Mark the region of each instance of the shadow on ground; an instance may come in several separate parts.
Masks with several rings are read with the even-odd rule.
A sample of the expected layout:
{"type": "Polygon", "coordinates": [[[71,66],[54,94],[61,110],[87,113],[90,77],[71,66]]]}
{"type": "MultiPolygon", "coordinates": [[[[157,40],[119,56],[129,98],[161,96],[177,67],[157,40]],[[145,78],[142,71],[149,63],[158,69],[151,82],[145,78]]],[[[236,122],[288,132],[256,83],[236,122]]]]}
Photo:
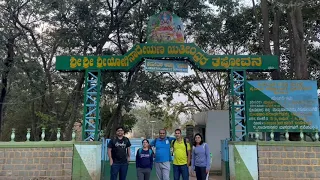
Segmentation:
{"type": "MultiPolygon", "coordinates": [[[[136,168],[136,164],[134,163],[130,163],[129,166],[126,180],[137,180],[136,168]]],[[[109,162],[105,162],[104,165],[102,173],[103,180],[109,180],[110,178],[110,167],[109,162]]],[[[156,176],[155,169],[153,169],[151,175],[150,180],[158,180],[158,178],[156,176]]],[[[209,180],[222,180],[221,176],[216,176],[212,177],[210,176],[209,180]]],[[[173,180],[173,176],[172,165],[171,166],[170,179],[173,180]]],[[[190,180],[196,180],[196,178],[194,177],[190,177],[190,180]]]]}
{"type": "MultiPolygon", "coordinates": [[[[136,164],[134,163],[130,163],[129,166],[127,176],[127,180],[137,180],[136,168],[136,164]]],[[[109,180],[110,178],[110,166],[109,162],[105,163],[104,164],[104,171],[102,172],[103,180],[109,180]]],[[[156,173],[155,174],[155,169],[153,168],[151,175],[150,180],[157,180],[156,173]]],[[[171,167],[170,179],[173,179],[172,164],[171,167]]]]}

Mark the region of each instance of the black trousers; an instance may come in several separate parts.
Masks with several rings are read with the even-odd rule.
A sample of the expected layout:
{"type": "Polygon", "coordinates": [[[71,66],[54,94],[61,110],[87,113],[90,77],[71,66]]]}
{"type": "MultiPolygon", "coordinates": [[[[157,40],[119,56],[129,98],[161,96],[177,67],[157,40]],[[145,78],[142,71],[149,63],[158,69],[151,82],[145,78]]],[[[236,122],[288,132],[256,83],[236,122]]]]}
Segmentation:
{"type": "Polygon", "coordinates": [[[206,175],[207,177],[206,171],[206,167],[201,167],[195,166],[195,168],[197,180],[206,180],[206,175]]]}

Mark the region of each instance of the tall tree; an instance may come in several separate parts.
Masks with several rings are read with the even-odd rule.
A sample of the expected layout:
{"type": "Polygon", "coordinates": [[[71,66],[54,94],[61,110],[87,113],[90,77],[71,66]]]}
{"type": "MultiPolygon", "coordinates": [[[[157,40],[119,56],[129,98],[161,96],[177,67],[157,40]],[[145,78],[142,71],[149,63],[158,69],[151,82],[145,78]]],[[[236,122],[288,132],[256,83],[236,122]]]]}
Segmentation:
{"type": "Polygon", "coordinates": [[[4,105],[7,94],[8,88],[9,73],[13,67],[15,58],[16,58],[15,51],[16,39],[20,36],[22,35],[21,31],[17,26],[17,22],[15,18],[16,15],[20,13],[20,8],[23,8],[24,4],[16,4],[9,1],[9,3],[4,3],[0,5],[0,9],[2,12],[2,14],[0,14],[1,19],[0,23],[2,24],[3,30],[1,34],[2,39],[1,40],[5,45],[6,46],[2,48],[5,49],[5,53],[6,55],[3,54],[5,58],[4,59],[0,58],[1,62],[3,68],[1,68],[1,72],[0,93],[0,138],[2,134],[2,128],[4,123],[3,119],[4,115],[4,105]]]}
{"type": "MultiPolygon", "coordinates": [[[[205,7],[204,2],[200,0],[192,1],[185,1],[177,0],[168,2],[164,1],[159,1],[152,0],[148,1],[141,1],[138,5],[134,7],[131,15],[128,21],[124,21],[122,26],[117,27],[115,34],[111,39],[117,49],[118,53],[124,54],[133,43],[144,43],[146,40],[146,32],[147,18],[161,10],[167,9],[181,16],[184,20],[192,22],[196,20],[194,17],[198,17],[202,14],[200,13],[205,7]],[[129,25],[133,22],[131,26],[129,25]]],[[[115,134],[115,128],[123,123],[123,121],[120,116],[120,112],[122,108],[130,107],[133,100],[137,95],[141,97],[145,100],[147,96],[156,97],[152,95],[155,87],[158,89],[157,93],[158,95],[159,90],[169,96],[172,96],[172,89],[174,88],[167,79],[163,76],[159,76],[159,78],[164,79],[161,84],[154,83],[150,85],[145,81],[140,82],[142,77],[146,77],[140,66],[128,73],[113,73],[108,76],[115,78],[115,85],[116,89],[114,90],[118,99],[117,103],[117,107],[107,128],[109,134],[115,134]],[[143,94],[136,90],[140,85],[145,86],[144,90],[150,89],[148,94],[143,94]]],[[[158,75],[152,76],[157,77],[158,75]]],[[[159,79],[157,78],[153,80],[159,79]]]]}

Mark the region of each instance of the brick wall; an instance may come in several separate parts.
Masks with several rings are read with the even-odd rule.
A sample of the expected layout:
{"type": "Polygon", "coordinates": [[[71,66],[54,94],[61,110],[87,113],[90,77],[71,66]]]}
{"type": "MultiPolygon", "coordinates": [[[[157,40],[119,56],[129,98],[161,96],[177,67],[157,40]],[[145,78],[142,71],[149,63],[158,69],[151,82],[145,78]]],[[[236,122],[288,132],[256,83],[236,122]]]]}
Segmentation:
{"type": "Polygon", "coordinates": [[[320,179],[320,145],[313,143],[298,143],[293,142],[292,144],[282,145],[276,145],[276,142],[272,145],[258,145],[258,158],[259,174],[260,180],[284,180],[282,179],[293,180],[320,179]],[[309,145],[309,147],[304,147],[309,145]]]}
{"type": "Polygon", "coordinates": [[[73,147],[56,147],[34,148],[26,148],[18,147],[6,148],[0,147],[0,180],[37,180],[71,180],[72,174],[72,165],[73,147]]]}

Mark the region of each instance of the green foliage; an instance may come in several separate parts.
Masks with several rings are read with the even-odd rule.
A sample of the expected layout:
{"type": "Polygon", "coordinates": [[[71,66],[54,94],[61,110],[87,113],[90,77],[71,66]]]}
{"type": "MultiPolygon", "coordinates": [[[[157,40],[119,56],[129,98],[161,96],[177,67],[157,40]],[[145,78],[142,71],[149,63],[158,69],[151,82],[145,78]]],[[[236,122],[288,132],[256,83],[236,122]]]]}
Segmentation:
{"type": "Polygon", "coordinates": [[[183,113],[188,113],[188,109],[181,103],[171,104],[173,103],[168,103],[164,106],[157,106],[150,104],[144,107],[137,107],[131,112],[137,117],[138,121],[134,129],[138,131],[142,135],[145,137],[151,137],[151,129],[153,124],[154,126],[154,133],[157,133],[159,129],[163,129],[163,128],[169,131],[171,131],[176,128],[179,128],[181,124],[180,120],[179,115],[183,113]]]}
{"type": "MultiPolygon", "coordinates": [[[[114,112],[116,107],[111,105],[103,105],[105,106],[101,107],[101,125],[102,129],[104,129],[112,118],[113,114],[113,110],[114,112]]],[[[121,117],[123,120],[123,125],[125,132],[127,132],[131,131],[135,124],[136,124],[137,120],[137,119],[133,114],[124,112],[121,116],[121,117]]]]}
{"type": "MultiPolygon", "coordinates": [[[[14,63],[8,75],[8,85],[4,108],[4,127],[2,131],[2,138],[8,140],[12,126],[17,129],[17,138],[21,140],[25,138],[26,128],[32,127],[32,138],[39,139],[41,126],[48,127],[48,138],[52,138],[54,129],[61,127],[63,132],[69,133],[74,121],[82,118],[83,80],[81,72],[65,73],[54,70],[54,56],[59,55],[124,54],[133,44],[146,42],[146,28],[148,17],[165,9],[170,10],[182,18],[185,24],[186,42],[195,42],[203,49],[211,54],[262,54],[259,42],[259,37],[263,39],[263,34],[259,35],[257,30],[262,31],[262,18],[260,4],[256,4],[257,19],[254,15],[252,7],[242,7],[239,0],[186,0],[161,1],[157,0],[139,1],[120,1],[90,0],[86,1],[70,0],[66,1],[62,0],[34,0],[32,1],[6,1],[0,4],[0,66],[0,78],[4,77],[5,66],[4,61],[7,54],[6,46],[9,37],[15,34],[22,34],[17,37],[14,46],[14,63]]],[[[179,114],[193,114],[197,111],[203,111],[213,109],[227,109],[228,99],[228,77],[226,73],[199,72],[183,77],[173,74],[144,72],[143,65],[131,72],[103,72],[102,78],[103,82],[102,92],[104,96],[101,100],[112,99],[107,105],[103,105],[101,111],[102,129],[113,127],[108,125],[122,123],[127,131],[131,130],[136,123],[145,129],[150,129],[150,124],[146,123],[149,119],[155,119],[157,123],[157,128],[164,127],[169,129],[180,125],[179,114]],[[147,101],[150,105],[146,115],[137,115],[133,113],[137,101],[147,101]],[[182,93],[188,97],[188,101],[183,103],[172,103],[174,93],[182,93]]],[[[320,54],[319,47],[315,46],[313,42],[319,42],[318,34],[319,30],[319,1],[308,1],[302,8],[309,66],[310,79],[320,80],[320,54]]],[[[288,13],[290,8],[276,5],[274,1],[269,1],[269,28],[271,43],[276,37],[272,29],[274,24],[274,10],[280,11],[280,50],[281,58],[281,79],[290,79],[294,77],[294,66],[292,54],[294,50],[290,50],[288,13]]],[[[248,79],[270,79],[270,75],[266,73],[248,73],[248,79]]],[[[0,89],[4,85],[0,81],[0,89]]]]}
{"type": "Polygon", "coordinates": [[[318,82],[318,87],[320,90],[320,47],[317,48],[313,47],[313,48],[309,50],[309,59],[310,63],[309,68],[311,79],[319,81],[318,82]]]}
{"type": "Polygon", "coordinates": [[[39,119],[39,120],[36,127],[34,127],[38,129],[45,128],[46,128],[46,132],[48,132],[52,133],[56,132],[57,128],[62,126],[64,124],[60,122],[59,122],[57,118],[58,117],[54,115],[55,113],[48,114],[38,111],[39,112],[35,112],[35,117],[39,119]]]}
{"type": "Polygon", "coordinates": [[[39,128],[44,127],[48,127],[49,124],[52,124],[53,121],[55,121],[54,117],[53,117],[49,115],[38,111],[38,112],[35,113],[36,116],[40,119],[40,123],[38,124],[38,128],[41,127],[39,128]]]}
{"type": "MultiPolygon", "coordinates": [[[[11,130],[13,128],[15,128],[15,133],[16,135],[15,140],[18,141],[25,141],[26,137],[25,137],[27,130],[27,128],[31,128],[32,120],[33,120],[28,108],[23,108],[22,106],[16,105],[15,108],[9,106],[6,112],[6,117],[7,117],[4,125],[1,140],[4,141],[8,141],[10,140],[11,130]]],[[[31,134],[31,139],[33,140],[35,134],[31,134]]]]}
{"type": "Polygon", "coordinates": [[[154,131],[154,135],[159,131],[157,130],[164,128],[164,125],[162,120],[152,114],[153,110],[150,106],[145,106],[147,107],[136,107],[136,108],[132,110],[132,114],[137,118],[137,122],[134,127],[134,136],[136,137],[140,137],[151,138],[152,136],[152,126],[154,131]]]}

